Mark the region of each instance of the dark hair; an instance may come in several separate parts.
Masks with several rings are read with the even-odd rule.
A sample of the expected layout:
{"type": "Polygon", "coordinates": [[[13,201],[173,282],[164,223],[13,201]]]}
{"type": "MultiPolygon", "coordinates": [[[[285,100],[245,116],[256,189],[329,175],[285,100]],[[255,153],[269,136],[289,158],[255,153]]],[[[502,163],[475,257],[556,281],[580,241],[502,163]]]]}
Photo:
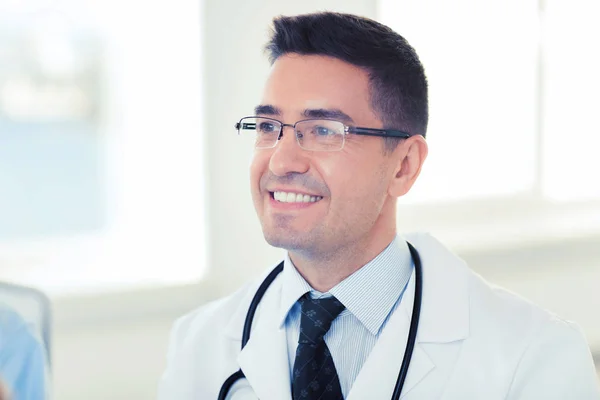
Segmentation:
{"type": "MultiPolygon", "coordinates": [[[[274,19],[271,38],[266,47],[271,64],[286,53],[295,53],[305,55],[323,55],[336,58],[362,68],[369,73],[370,87],[370,102],[372,109],[380,116],[385,128],[404,130],[412,134],[426,135],[428,119],[428,98],[427,81],[423,67],[413,47],[400,35],[388,27],[370,19],[348,14],[329,12],[321,12],[296,16],[281,16],[274,19]]],[[[399,139],[385,137],[385,149],[394,151],[399,139]]]]}

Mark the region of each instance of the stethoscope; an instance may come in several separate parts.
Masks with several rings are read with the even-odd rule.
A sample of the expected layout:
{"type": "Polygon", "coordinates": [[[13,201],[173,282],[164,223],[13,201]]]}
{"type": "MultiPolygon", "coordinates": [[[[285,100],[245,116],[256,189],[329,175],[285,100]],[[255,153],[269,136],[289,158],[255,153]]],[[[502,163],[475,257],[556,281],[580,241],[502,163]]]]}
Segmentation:
{"type": "MultiPolygon", "coordinates": [[[[420,313],[422,294],[422,267],[420,258],[418,252],[411,244],[407,242],[413,261],[415,268],[415,291],[413,308],[411,321],[407,343],[403,359],[398,377],[392,397],[393,400],[399,399],[409,367],[416,340],[420,313]]],[[[253,298],[248,310],[244,324],[241,345],[242,350],[247,343],[250,337],[250,333],[254,315],[261,300],[266,291],[274,280],[283,271],[283,261],[276,268],[271,271],[261,284],[253,298]]],[[[226,379],[221,388],[218,396],[218,400],[225,400],[228,393],[232,386],[240,379],[246,378],[241,369],[236,372],[226,379]]]]}

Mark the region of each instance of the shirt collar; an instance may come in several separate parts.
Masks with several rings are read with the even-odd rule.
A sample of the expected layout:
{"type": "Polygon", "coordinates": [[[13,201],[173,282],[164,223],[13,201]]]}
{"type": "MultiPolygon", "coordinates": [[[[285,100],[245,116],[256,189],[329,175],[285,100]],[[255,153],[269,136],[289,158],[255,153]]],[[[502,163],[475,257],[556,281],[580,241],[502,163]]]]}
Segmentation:
{"type": "MultiPolygon", "coordinates": [[[[328,293],[336,297],[373,335],[377,335],[383,323],[404,290],[412,272],[412,260],[407,244],[403,239],[396,237],[381,253],[368,263],[331,289],[328,293]]],[[[317,293],[300,274],[296,269],[290,259],[288,253],[285,258],[284,263],[280,312],[280,326],[284,325],[287,315],[298,299],[307,292],[317,293]]]]}
{"type": "Polygon", "coordinates": [[[282,275],[282,290],[280,312],[280,328],[284,325],[288,314],[292,307],[294,306],[298,299],[306,293],[314,290],[296,269],[289,257],[289,253],[286,253],[282,275]]]}

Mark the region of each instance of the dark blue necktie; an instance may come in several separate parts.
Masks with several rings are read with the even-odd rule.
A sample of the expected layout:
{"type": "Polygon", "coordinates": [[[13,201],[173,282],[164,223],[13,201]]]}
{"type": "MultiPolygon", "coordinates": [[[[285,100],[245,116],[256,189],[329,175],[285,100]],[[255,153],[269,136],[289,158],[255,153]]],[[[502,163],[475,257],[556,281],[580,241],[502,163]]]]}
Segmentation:
{"type": "Polygon", "coordinates": [[[343,310],[344,306],[334,297],[319,299],[312,299],[306,294],[297,301],[301,304],[301,319],[299,340],[294,364],[292,388],[293,400],[343,400],[342,393],[337,372],[331,355],[323,338],[329,329],[333,321],[343,310]]]}

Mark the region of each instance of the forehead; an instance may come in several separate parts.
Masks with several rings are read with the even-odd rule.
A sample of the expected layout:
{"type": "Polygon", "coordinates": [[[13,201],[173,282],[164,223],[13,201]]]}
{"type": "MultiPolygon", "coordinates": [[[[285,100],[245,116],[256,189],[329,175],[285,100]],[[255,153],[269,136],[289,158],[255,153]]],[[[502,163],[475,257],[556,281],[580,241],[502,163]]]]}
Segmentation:
{"type": "Polygon", "coordinates": [[[363,121],[373,123],[374,115],[370,108],[369,101],[369,80],[368,73],[360,68],[332,57],[311,55],[286,54],[277,59],[273,66],[265,87],[261,104],[273,105],[282,111],[283,116],[291,118],[299,116],[307,109],[335,109],[340,110],[347,114],[356,122],[363,121]]]}

